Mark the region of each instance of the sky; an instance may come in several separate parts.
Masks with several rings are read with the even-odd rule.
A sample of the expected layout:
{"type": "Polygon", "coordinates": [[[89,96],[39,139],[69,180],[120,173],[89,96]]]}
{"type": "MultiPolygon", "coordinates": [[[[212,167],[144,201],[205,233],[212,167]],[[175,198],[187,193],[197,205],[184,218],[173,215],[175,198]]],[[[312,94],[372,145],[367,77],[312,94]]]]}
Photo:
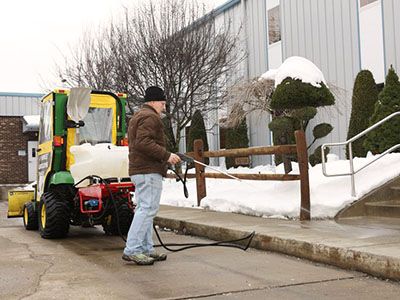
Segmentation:
{"type": "MultiPolygon", "coordinates": [[[[66,1],[58,0],[2,0],[0,4],[0,21],[1,35],[0,58],[0,92],[44,93],[48,89],[62,87],[62,83],[55,73],[55,65],[63,62],[63,57],[69,54],[69,47],[73,45],[86,30],[96,29],[113,16],[118,16],[122,6],[129,6],[137,0],[70,0],[66,1]]],[[[226,2],[226,0],[198,0],[210,7],[216,7],[226,2]]]]}
{"type": "MultiPolygon", "coordinates": [[[[232,179],[214,179],[206,178],[206,185],[207,196],[202,199],[200,208],[226,212],[231,212],[268,218],[299,218],[300,210],[300,181],[256,181],[244,180],[240,182],[232,179]]],[[[311,219],[332,218],[343,208],[390,180],[400,175],[400,153],[393,153],[385,156],[359,172],[355,176],[356,198],[351,197],[351,185],[350,176],[330,177],[324,177],[321,163],[309,168],[311,219]]],[[[197,207],[197,199],[195,179],[188,179],[187,186],[190,198],[184,198],[182,183],[172,179],[165,179],[161,199],[161,204],[183,207],[197,207]]],[[[252,169],[242,167],[226,170],[230,173],[277,174],[284,174],[282,164],[276,167],[269,165],[256,167],[252,169]]],[[[328,154],[327,174],[349,173],[349,160],[341,160],[334,154],[328,154]]],[[[375,158],[369,153],[366,158],[354,158],[355,171],[375,158]]],[[[297,163],[293,163],[293,171],[289,174],[299,174],[297,163]]],[[[205,173],[216,172],[206,168],[205,173]]],[[[221,170],[226,171],[223,167],[221,170]]]]}

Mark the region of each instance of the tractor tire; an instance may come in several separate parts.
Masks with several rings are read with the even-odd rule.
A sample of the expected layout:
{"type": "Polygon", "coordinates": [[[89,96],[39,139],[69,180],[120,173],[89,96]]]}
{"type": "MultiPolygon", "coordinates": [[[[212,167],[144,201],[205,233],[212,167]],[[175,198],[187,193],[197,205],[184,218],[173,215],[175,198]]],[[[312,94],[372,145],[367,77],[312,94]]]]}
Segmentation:
{"type": "Polygon", "coordinates": [[[39,206],[39,231],[42,238],[50,239],[57,238],[63,238],[68,234],[70,222],[70,210],[67,203],[56,193],[51,191],[43,194],[40,201],[39,206]]]}
{"type": "Polygon", "coordinates": [[[37,230],[38,228],[38,213],[35,209],[33,202],[28,202],[24,204],[23,219],[24,226],[26,230],[37,230]]]}
{"type": "Polygon", "coordinates": [[[102,224],[105,234],[110,235],[119,235],[118,224],[118,220],[119,218],[119,224],[120,230],[122,235],[126,235],[128,233],[131,223],[133,219],[134,213],[127,203],[122,203],[119,207],[118,212],[118,219],[115,210],[111,215],[106,216],[102,224]]]}

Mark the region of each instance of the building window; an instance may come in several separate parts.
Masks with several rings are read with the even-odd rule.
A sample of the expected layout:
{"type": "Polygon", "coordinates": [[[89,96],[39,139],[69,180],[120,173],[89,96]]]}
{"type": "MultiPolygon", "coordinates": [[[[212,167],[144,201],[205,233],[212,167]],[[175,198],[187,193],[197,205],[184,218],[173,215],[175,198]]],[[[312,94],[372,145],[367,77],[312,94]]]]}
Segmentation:
{"type": "Polygon", "coordinates": [[[374,2],[378,1],[376,0],[360,0],[360,7],[362,7],[374,2]]]}
{"type": "Polygon", "coordinates": [[[268,28],[269,40],[269,44],[272,44],[277,42],[281,40],[280,23],[280,14],[279,5],[269,10],[268,11],[268,28]]]}

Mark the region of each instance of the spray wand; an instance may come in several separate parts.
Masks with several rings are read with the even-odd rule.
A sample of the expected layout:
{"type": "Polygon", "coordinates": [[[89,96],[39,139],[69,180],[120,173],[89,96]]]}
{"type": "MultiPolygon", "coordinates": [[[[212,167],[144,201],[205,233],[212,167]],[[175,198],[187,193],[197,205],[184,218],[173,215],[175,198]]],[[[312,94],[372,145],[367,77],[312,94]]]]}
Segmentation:
{"type": "Polygon", "coordinates": [[[196,160],[193,158],[182,153],[179,153],[179,152],[175,154],[178,155],[181,159],[182,160],[186,162],[193,162],[195,163],[211,169],[227,176],[233,179],[240,181],[242,180],[226,172],[224,172],[216,168],[210,166],[201,162],[196,160]]]}

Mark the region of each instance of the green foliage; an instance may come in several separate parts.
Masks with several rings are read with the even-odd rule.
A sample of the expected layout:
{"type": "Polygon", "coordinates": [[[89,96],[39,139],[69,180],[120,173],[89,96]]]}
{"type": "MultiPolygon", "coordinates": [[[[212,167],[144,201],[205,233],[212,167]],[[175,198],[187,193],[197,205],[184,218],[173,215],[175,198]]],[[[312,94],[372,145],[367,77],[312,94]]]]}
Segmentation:
{"type": "Polygon", "coordinates": [[[305,122],[307,122],[313,118],[317,113],[317,109],[315,107],[307,106],[309,107],[305,107],[293,110],[290,114],[291,117],[302,121],[305,122]]]}
{"type": "MultiPolygon", "coordinates": [[[[294,131],[300,129],[306,130],[308,123],[317,113],[316,107],[331,105],[335,103],[334,96],[323,82],[320,82],[321,87],[319,88],[308,83],[304,83],[300,80],[287,77],[278,85],[272,97],[271,103],[270,107],[276,111],[283,110],[287,116],[278,116],[270,123],[269,127],[273,134],[273,140],[275,145],[284,144],[295,144],[294,131]]],[[[313,131],[314,136],[314,140],[309,147],[314,143],[316,139],[321,138],[329,134],[333,128],[330,124],[324,123],[316,126],[313,131]]],[[[321,160],[318,156],[318,151],[309,157],[315,163],[321,160]]],[[[278,165],[282,160],[280,156],[275,156],[275,161],[278,165]]],[[[294,154],[289,155],[291,160],[297,160],[297,156],[294,154]]]]}
{"type": "Polygon", "coordinates": [[[333,105],[335,102],[333,94],[329,90],[323,82],[320,82],[321,87],[319,88],[312,85],[308,83],[304,83],[300,80],[287,77],[278,85],[272,97],[271,104],[270,104],[272,109],[293,109],[302,108],[308,106],[316,107],[329,105],[333,105]]]}
{"type": "Polygon", "coordinates": [[[315,139],[318,139],[327,136],[333,129],[333,128],[330,124],[326,123],[322,123],[320,124],[319,124],[313,128],[313,135],[315,139]]]}
{"type": "MultiPolygon", "coordinates": [[[[204,151],[208,151],[208,143],[207,136],[206,127],[204,124],[204,119],[199,110],[196,110],[193,115],[191,124],[190,125],[189,134],[187,139],[186,146],[187,152],[193,152],[193,145],[194,141],[199,139],[203,140],[203,143],[204,151]]],[[[204,163],[208,164],[210,160],[207,156],[205,159],[204,157],[204,163]]]]}
{"type": "MultiPolygon", "coordinates": [[[[369,121],[370,126],[376,123],[392,113],[400,111],[400,83],[398,77],[392,66],[391,67],[386,78],[385,87],[379,95],[376,103],[374,112],[369,121]]],[[[367,137],[364,142],[364,147],[368,150],[375,154],[377,153],[381,153],[400,142],[400,117],[396,117],[376,128],[367,134],[367,137]]]]}
{"type": "MultiPolygon", "coordinates": [[[[352,109],[347,138],[348,140],[369,127],[369,120],[374,112],[374,108],[378,98],[378,90],[375,81],[371,72],[367,70],[362,70],[357,76],[354,83],[352,101],[352,109]]],[[[352,143],[353,157],[366,157],[367,150],[363,144],[366,137],[364,136],[352,143]]],[[[349,152],[345,152],[348,159],[349,157],[349,152]]]]}
{"type": "MultiPolygon", "coordinates": [[[[298,122],[294,119],[289,117],[281,116],[282,117],[277,117],[271,121],[268,125],[269,129],[273,132],[273,141],[274,145],[295,144],[295,138],[294,133],[298,128],[298,122]]],[[[282,155],[275,155],[275,165],[282,163],[282,155]]],[[[297,154],[289,154],[288,157],[293,161],[297,161],[297,154]]]]}
{"type": "MultiPolygon", "coordinates": [[[[320,146],[315,149],[314,153],[309,156],[309,163],[313,166],[315,166],[317,164],[322,163],[322,153],[321,146],[320,146]]],[[[330,150],[330,148],[326,148],[324,153],[325,155],[325,161],[327,158],[327,154],[329,154],[330,150]]]]}
{"type": "Polygon", "coordinates": [[[288,117],[278,117],[271,121],[268,125],[269,129],[275,133],[275,134],[280,136],[285,134],[286,132],[290,132],[294,130],[294,121],[292,118],[288,117]]]}
{"type": "MultiPolygon", "coordinates": [[[[248,148],[249,144],[249,141],[248,137],[246,120],[244,119],[237,127],[231,128],[227,128],[226,133],[226,149],[244,148],[248,148]]],[[[235,166],[234,162],[235,158],[236,157],[226,157],[226,167],[229,168],[235,166]]]]}

